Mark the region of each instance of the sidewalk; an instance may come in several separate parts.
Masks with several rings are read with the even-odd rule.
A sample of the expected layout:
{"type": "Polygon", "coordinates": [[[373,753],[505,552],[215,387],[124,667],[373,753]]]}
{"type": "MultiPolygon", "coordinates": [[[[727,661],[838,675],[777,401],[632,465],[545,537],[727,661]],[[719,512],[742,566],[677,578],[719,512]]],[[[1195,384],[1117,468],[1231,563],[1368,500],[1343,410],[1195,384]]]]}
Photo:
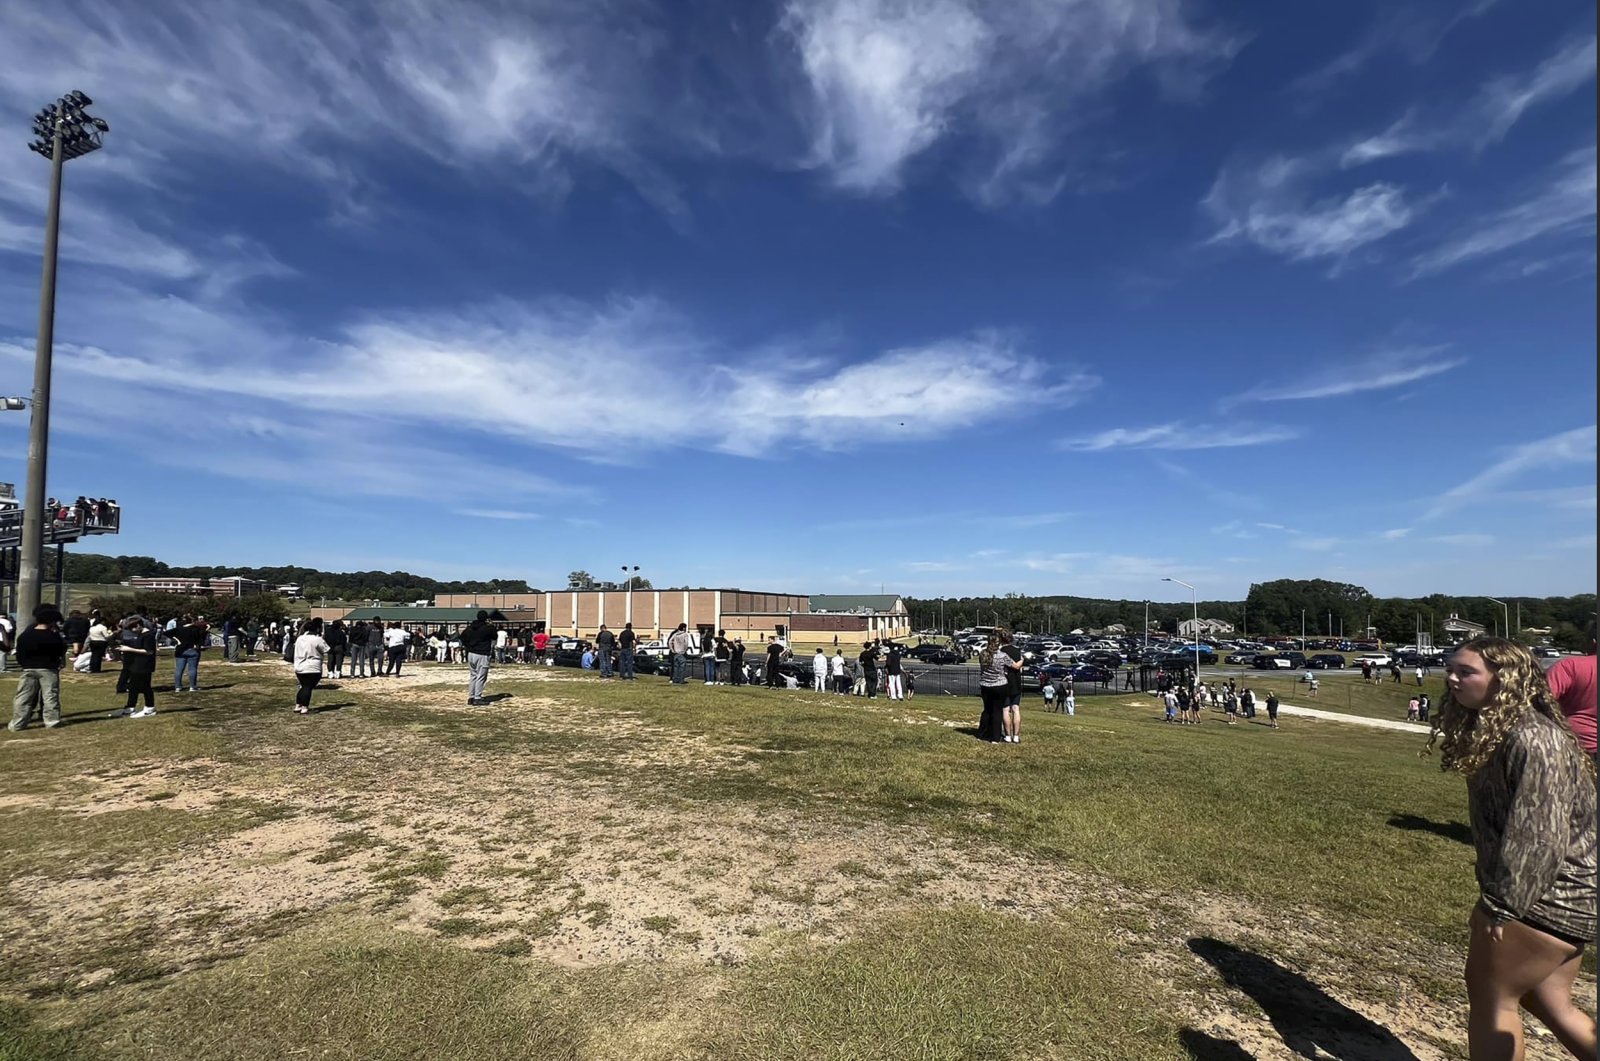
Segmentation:
{"type": "MultiPolygon", "coordinates": [[[[1395,730],[1424,735],[1429,734],[1430,728],[1427,724],[1387,719],[1372,718],[1334,711],[1296,706],[1280,703],[1279,710],[1281,714],[1294,715],[1384,729],[1395,730]]],[[[1264,710],[1258,707],[1258,712],[1264,710]]]]}

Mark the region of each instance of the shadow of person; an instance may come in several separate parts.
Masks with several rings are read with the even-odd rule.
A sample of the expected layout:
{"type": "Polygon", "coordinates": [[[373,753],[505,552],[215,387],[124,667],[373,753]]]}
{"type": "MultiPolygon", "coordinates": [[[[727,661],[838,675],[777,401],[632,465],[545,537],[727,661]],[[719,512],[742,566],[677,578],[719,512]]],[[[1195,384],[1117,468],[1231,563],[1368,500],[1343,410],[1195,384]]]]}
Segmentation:
{"type": "Polygon", "coordinates": [[[314,704],[310,709],[312,714],[339,710],[345,708],[356,706],[356,701],[343,701],[334,703],[320,704],[314,704]]]}
{"type": "Polygon", "coordinates": [[[1197,1029],[1186,1027],[1180,1030],[1180,1041],[1187,1051],[1192,1061],[1255,1061],[1255,1057],[1237,1043],[1230,1040],[1214,1037],[1197,1029]]]}
{"type": "Polygon", "coordinates": [[[1472,838],[1470,826],[1459,822],[1437,822],[1427,818],[1405,813],[1396,813],[1387,820],[1389,826],[1404,830],[1429,832],[1441,837],[1464,844],[1471,844],[1472,838]]]}
{"type": "Polygon", "coordinates": [[[1227,982],[1249,994],[1262,1008],[1286,1046],[1303,1057],[1323,1061],[1418,1061],[1415,1054],[1392,1032],[1339,1002],[1310,980],[1261,955],[1209,937],[1197,937],[1188,941],[1189,950],[1213,966],[1227,982]]]}
{"type": "Polygon", "coordinates": [[[514,694],[506,692],[490,694],[482,698],[484,703],[496,703],[513,698],[514,694]]]}

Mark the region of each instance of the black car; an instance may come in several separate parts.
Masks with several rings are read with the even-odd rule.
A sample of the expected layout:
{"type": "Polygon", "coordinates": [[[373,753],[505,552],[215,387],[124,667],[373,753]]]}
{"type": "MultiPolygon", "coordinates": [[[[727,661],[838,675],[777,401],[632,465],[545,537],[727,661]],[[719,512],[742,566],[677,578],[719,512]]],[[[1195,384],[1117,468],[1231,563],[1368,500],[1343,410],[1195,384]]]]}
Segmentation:
{"type": "Polygon", "coordinates": [[[1025,667],[1023,671],[1024,688],[1042,689],[1041,676],[1048,681],[1064,680],[1070,683],[1109,684],[1115,681],[1116,675],[1115,670],[1092,664],[1083,664],[1071,665],[1056,663],[1048,663],[1038,667],[1025,667]]]}
{"type": "Polygon", "coordinates": [[[966,657],[962,654],[942,646],[930,644],[917,646],[906,653],[907,658],[914,659],[920,662],[936,665],[943,665],[961,663],[966,657]]]}
{"type": "Polygon", "coordinates": [[[1102,649],[1088,652],[1081,657],[1081,663],[1095,665],[1105,668],[1117,668],[1123,663],[1123,657],[1120,653],[1102,649]]]}
{"type": "Polygon", "coordinates": [[[1336,669],[1345,669],[1347,665],[1345,656],[1333,653],[1318,653],[1308,658],[1305,663],[1306,668],[1315,670],[1336,669]]]}
{"type": "Polygon", "coordinates": [[[1214,650],[1203,647],[1197,652],[1193,647],[1184,649],[1170,649],[1163,652],[1159,660],[1159,664],[1165,666],[1171,666],[1174,661],[1179,661],[1191,667],[1195,666],[1197,657],[1201,666],[1212,666],[1218,664],[1218,657],[1214,650]]]}

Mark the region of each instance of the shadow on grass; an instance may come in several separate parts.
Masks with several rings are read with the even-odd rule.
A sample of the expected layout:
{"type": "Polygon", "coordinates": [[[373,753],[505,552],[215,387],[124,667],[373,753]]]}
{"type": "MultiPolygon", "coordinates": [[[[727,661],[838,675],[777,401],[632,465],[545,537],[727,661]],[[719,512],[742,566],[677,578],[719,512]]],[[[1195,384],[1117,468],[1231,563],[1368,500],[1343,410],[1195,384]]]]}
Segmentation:
{"type": "MultiPolygon", "coordinates": [[[[101,709],[80,710],[70,713],[64,711],[62,715],[62,726],[70,726],[101,722],[127,721],[127,716],[122,708],[108,707],[101,709]]],[[[157,709],[158,714],[173,714],[192,713],[200,710],[200,705],[164,706],[158,700],[157,709]]]]}
{"type": "Polygon", "coordinates": [[[357,706],[357,701],[344,701],[340,702],[325,704],[313,704],[309,713],[316,714],[335,711],[350,707],[357,706]]]}
{"type": "Polygon", "coordinates": [[[1179,1033],[1181,1041],[1192,1061],[1255,1061],[1254,1056],[1233,1041],[1215,1037],[1193,1028],[1183,1028],[1179,1033]]]}
{"type": "MultiPolygon", "coordinates": [[[[1259,1004],[1286,1045],[1302,1057],[1314,1059],[1332,1058],[1338,1061],[1418,1061],[1415,1054],[1392,1032],[1339,1002],[1313,982],[1266,957],[1206,936],[1188,940],[1190,950],[1214,967],[1229,984],[1247,993],[1259,1004]]],[[[1212,1052],[1194,1057],[1229,1058],[1229,1054],[1212,1052]]],[[[1221,1041],[1211,1040],[1208,1049],[1222,1050],[1221,1041]]]]}
{"type": "Polygon", "coordinates": [[[1431,819],[1410,814],[1397,812],[1389,818],[1387,824],[1392,827],[1403,830],[1428,832],[1438,836],[1464,844],[1472,844],[1472,835],[1470,826],[1459,822],[1438,822],[1431,819]]]}
{"type": "Polygon", "coordinates": [[[514,698],[514,694],[507,692],[488,694],[481,699],[484,704],[496,703],[514,698]]]}

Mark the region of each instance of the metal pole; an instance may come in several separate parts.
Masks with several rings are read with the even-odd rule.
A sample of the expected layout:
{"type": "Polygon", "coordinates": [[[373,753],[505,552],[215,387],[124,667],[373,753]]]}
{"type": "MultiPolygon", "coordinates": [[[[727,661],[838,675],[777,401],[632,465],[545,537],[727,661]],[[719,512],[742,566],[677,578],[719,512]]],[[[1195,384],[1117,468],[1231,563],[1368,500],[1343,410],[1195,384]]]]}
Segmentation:
{"type": "Polygon", "coordinates": [[[1145,600],[1145,608],[1143,638],[1143,654],[1148,655],[1149,600],[1145,600]]]}
{"type": "Polygon", "coordinates": [[[50,401],[60,202],[63,171],[63,126],[65,115],[57,113],[53,130],[51,186],[47,212],[38,327],[36,334],[36,353],[18,589],[18,623],[28,623],[41,598],[41,568],[43,551],[50,401]]]}

